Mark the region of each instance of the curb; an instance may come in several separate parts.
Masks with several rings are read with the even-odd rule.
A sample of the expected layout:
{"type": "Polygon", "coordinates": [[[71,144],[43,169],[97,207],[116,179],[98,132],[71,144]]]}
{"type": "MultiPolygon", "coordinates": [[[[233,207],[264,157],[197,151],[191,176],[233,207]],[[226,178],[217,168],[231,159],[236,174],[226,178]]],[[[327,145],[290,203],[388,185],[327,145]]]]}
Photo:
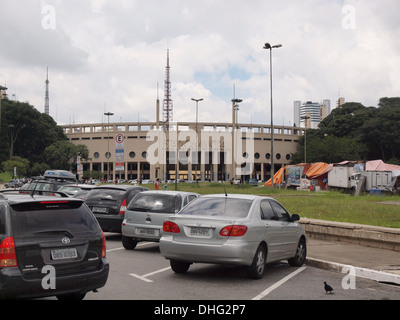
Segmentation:
{"type": "Polygon", "coordinates": [[[350,269],[348,268],[354,268],[356,278],[357,277],[364,278],[372,280],[379,282],[400,285],[400,275],[398,275],[391,273],[353,266],[344,264],[317,259],[311,258],[307,258],[305,264],[314,267],[346,274],[348,274],[350,269]]]}

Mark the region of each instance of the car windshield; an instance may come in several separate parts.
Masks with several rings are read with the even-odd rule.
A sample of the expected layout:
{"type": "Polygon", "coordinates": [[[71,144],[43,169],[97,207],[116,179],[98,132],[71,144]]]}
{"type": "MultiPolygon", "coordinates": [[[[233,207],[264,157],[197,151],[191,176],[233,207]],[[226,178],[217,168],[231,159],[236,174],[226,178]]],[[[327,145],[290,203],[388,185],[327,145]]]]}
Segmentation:
{"type": "Polygon", "coordinates": [[[52,185],[50,183],[46,182],[34,182],[29,185],[28,190],[48,191],[53,191],[51,190],[52,185]]]}
{"type": "Polygon", "coordinates": [[[244,218],[248,215],[250,208],[252,204],[252,200],[239,199],[231,198],[214,198],[202,197],[195,200],[186,206],[179,214],[193,215],[214,216],[222,216],[240,218],[244,218]]]}
{"type": "Polygon", "coordinates": [[[179,196],[166,194],[157,194],[141,193],[135,197],[133,201],[129,205],[128,210],[150,212],[171,214],[172,213],[176,213],[180,210],[181,204],[181,199],[179,196]]]}

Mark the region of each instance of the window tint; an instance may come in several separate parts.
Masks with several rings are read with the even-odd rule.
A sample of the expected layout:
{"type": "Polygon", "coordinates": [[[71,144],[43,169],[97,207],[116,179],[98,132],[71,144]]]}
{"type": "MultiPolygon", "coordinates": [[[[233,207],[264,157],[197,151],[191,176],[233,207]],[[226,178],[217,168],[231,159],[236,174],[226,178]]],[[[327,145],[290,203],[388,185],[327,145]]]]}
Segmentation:
{"type": "Polygon", "coordinates": [[[3,204],[0,204],[0,235],[4,235],[6,232],[6,223],[5,218],[6,220],[5,213],[5,209],[3,204]]]}
{"type": "Polygon", "coordinates": [[[135,190],[131,190],[129,194],[127,199],[127,203],[128,203],[139,193],[143,191],[144,190],[138,189],[133,189],[135,190]]]}
{"type": "Polygon", "coordinates": [[[79,205],[80,202],[76,202],[70,205],[68,203],[58,206],[55,204],[47,204],[35,203],[19,205],[12,205],[12,214],[11,214],[13,229],[15,235],[30,235],[57,231],[72,232],[85,232],[98,229],[98,223],[86,205],[79,205]]]}
{"type": "Polygon", "coordinates": [[[122,190],[102,188],[100,189],[94,189],[89,192],[87,197],[86,200],[108,200],[112,201],[121,200],[124,196],[126,192],[122,190]]]}
{"type": "Polygon", "coordinates": [[[288,221],[290,217],[289,213],[278,203],[274,201],[271,201],[271,204],[275,213],[280,221],[288,221]]]}
{"type": "Polygon", "coordinates": [[[212,216],[227,216],[232,217],[243,218],[247,216],[253,201],[247,200],[227,198],[209,198],[205,197],[203,198],[199,198],[193,201],[186,206],[181,212],[181,214],[195,215],[212,216]]]}
{"type": "Polygon", "coordinates": [[[270,202],[265,200],[261,202],[261,218],[265,220],[277,220],[276,216],[271,206],[270,202]]]}
{"type": "Polygon", "coordinates": [[[181,197],[179,196],[164,194],[152,194],[145,192],[137,195],[133,201],[129,205],[128,210],[137,211],[151,212],[160,213],[168,213],[166,214],[176,213],[180,210],[181,206],[181,197]]]}

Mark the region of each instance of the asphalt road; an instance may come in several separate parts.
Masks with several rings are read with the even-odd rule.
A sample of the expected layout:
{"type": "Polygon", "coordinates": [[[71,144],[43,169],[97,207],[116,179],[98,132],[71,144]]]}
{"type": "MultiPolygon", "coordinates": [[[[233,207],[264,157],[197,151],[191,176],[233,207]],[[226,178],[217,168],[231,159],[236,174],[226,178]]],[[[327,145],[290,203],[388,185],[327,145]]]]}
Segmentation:
{"type": "Polygon", "coordinates": [[[107,284],[96,293],[88,293],[85,300],[138,300],[153,301],[152,308],[161,307],[162,302],[168,302],[190,301],[200,304],[206,300],[223,300],[233,304],[238,301],[267,300],[400,300],[400,287],[359,278],[350,278],[348,274],[333,272],[312,267],[306,265],[300,268],[292,268],[285,262],[269,265],[262,280],[249,280],[242,269],[215,265],[198,264],[192,265],[186,274],[176,274],[170,269],[169,262],[161,256],[157,243],[140,242],[134,251],[127,251],[122,247],[121,236],[117,234],[106,233],[107,243],[107,258],[110,263],[110,272],[107,284]],[[328,295],[324,290],[324,280],[334,288],[334,293],[328,295]]]}

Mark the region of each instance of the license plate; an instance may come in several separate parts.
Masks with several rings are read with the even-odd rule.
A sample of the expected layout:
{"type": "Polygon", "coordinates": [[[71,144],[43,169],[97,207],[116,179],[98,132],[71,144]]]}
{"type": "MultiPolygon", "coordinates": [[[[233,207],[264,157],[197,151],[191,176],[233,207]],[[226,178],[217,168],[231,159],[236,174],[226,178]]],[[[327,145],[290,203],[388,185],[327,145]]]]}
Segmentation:
{"type": "Polygon", "coordinates": [[[208,228],[204,228],[192,227],[190,230],[190,235],[192,236],[209,237],[210,235],[210,229],[208,228]]]}
{"type": "Polygon", "coordinates": [[[141,235],[145,235],[158,236],[159,234],[159,230],[155,229],[138,228],[136,230],[136,234],[141,235]]]}
{"type": "Polygon", "coordinates": [[[72,259],[77,258],[77,252],[76,248],[65,248],[67,249],[63,249],[51,250],[51,255],[53,260],[57,260],[72,259]]]}
{"type": "Polygon", "coordinates": [[[108,213],[108,208],[104,207],[93,207],[92,210],[93,213],[108,213]]]}

